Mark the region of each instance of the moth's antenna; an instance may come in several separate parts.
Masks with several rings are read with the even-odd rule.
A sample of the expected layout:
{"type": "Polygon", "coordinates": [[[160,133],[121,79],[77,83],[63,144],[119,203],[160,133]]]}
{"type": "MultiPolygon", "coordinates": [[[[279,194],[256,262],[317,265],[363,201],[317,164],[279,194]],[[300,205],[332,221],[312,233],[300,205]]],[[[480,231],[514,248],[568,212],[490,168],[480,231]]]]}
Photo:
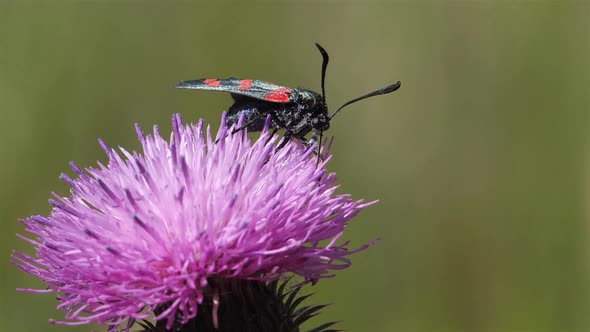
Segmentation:
{"type": "Polygon", "coordinates": [[[316,164],[316,168],[319,164],[321,158],[320,153],[321,155],[321,147],[322,143],[323,131],[320,131],[320,135],[319,139],[318,150],[317,152],[318,156],[316,164]]]}
{"type": "Polygon", "coordinates": [[[398,81],[398,82],[394,84],[380,89],[367,94],[349,101],[344,104],[335,111],[330,117],[331,120],[340,110],[349,105],[358,101],[371,97],[390,93],[395,91],[401,87],[401,82],[398,81]]]}
{"type": "Polygon", "coordinates": [[[319,50],[321,54],[323,59],[322,63],[321,82],[322,96],[324,100],[325,103],[326,101],[325,88],[325,76],[327,67],[329,60],[329,56],[326,50],[321,46],[317,43],[315,44],[319,50]]]}

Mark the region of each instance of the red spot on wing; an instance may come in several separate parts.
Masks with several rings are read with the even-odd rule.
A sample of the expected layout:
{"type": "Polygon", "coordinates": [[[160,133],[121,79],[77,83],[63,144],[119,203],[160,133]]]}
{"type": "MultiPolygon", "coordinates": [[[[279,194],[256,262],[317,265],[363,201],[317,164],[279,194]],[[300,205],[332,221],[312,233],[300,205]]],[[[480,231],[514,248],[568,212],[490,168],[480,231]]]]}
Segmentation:
{"type": "Polygon", "coordinates": [[[284,103],[289,102],[289,94],[293,91],[289,88],[283,87],[276,89],[272,92],[264,96],[265,100],[275,102],[282,102],[284,103]]]}
{"type": "Polygon", "coordinates": [[[217,79],[207,79],[203,81],[206,84],[211,87],[216,87],[220,85],[222,83],[217,79]]]}
{"type": "Polygon", "coordinates": [[[244,90],[248,90],[250,89],[253,82],[253,80],[249,79],[245,79],[240,81],[239,89],[244,90]]]}

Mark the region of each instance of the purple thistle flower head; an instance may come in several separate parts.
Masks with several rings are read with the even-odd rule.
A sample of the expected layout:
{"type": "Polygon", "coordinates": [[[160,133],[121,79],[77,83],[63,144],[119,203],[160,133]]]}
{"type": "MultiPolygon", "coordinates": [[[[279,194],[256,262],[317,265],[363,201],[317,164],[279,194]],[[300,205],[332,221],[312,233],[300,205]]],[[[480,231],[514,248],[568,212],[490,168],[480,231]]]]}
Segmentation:
{"type": "Polygon", "coordinates": [[[173,132],[169,141],[162,138],[154,126],[153,134],[146,136],[136,127],[144,153],[129,152],[121,148],[119,153],[99,140],[108,157],[108,164],[84,170],[72,163],[76,178],[61,176],[71,187],[71,195],[50,200],[54,208],[48,217],[34,216],[22,221],[34,238],[20,237],[35,247],[37,257],[15,252],[12,261],[24,271],[41,279],[49,288],[38,292],[59,292],[60,308],[66,311],[66,322],[54,322],[66,325],[97,323],[113,326],[156,315],[155,320],[167,320],[168,329],[178,317],[185,322],[196,316],[198,305],[203,302],[205,289],[212,279],[276,280],[287,273],[292,273],[312,282],[332,275],[332,271],[349,267],[347,256],[368,246],[351,251],[346,244],[337,244],[349,220],[371,203],[353,200],[347,195],[336,195],[335,174],[326,172],[325,166],[330,158],[329,152],[323,152],[323,161],[318,164],[313,149],[292,141],[276,152],[277,137],[269,132],[269,119],[258,140],[252,142],[244,133],[230,134],[224,113],[218,134],[214,139],[208,126],[204,137],[202,120],[196,125],[183,125],[179,115],[173,116],[173,132]]]}

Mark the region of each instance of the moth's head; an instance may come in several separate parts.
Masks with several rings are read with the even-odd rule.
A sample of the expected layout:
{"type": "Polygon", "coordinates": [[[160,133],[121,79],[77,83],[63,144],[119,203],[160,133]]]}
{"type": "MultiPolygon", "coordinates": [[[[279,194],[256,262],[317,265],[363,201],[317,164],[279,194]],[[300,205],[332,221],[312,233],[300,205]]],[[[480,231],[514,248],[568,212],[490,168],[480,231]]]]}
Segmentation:
{"type": "Polygon", "coordinates": [[[330,118],[327,113],[328,112],[323,112],[314,116],[311,120],[311,124],[314,131],[318,133],[322,132],[329,129],[330,125],[330,118]]]}

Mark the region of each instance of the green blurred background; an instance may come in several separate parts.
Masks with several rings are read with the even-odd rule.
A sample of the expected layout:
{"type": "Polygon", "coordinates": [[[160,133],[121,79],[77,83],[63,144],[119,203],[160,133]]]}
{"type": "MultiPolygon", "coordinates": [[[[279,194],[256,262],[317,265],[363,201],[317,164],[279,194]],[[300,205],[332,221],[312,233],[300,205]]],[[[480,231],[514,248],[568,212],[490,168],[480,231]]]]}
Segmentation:
{"type": "Polygon", "coordinates": [[[110,144],[138,149],[133,124],[160,125],[162,133],[169,133],[171,115],[179,111],[188,122],[202,117],[217,126],[220,112],[232,103],[225,94],[174,90],[175,82],[185,79],[208,77],[258,78],[290,86],[305,86],[319,91],[321,58],[313,43],[320,42],[332,56],[327,78],[327,99],[332,109],[351,98],[401,79],[400,91],[353,105],[334,119],[329,134],[337,136],[331,169],[338,174],[343,190],[358,198],[380,199],[381,203],[363,212],[351,225],[346,236],[357,246],[381,236],[380,244],[353,257],[353,267],[314,287],[313,303],[333,303],[314,321],[343,320],[338,326],[349,331],[462,332],[590,331],[589,281],[590,155],[589,143],[590,9],[589,2],[470,2],[304,1],[280,4],[269,1],[254,4],[109,2],[90,2],[61,4],[1,2],[0,9],[0,144],[3,161],[0,168],[1,270],[0,331],[90,331],[90,326],[69,328],[47,324],[48,317],[63,318],[54,296],[17,293],[15,287],[42,287],[41,283],[10,265],[9,256],[13,248],[31,253],[31,248],[14,236],[24,230],[17,218],[49,213],[49,192],[67,193],[67,187],[57,178],[72,159],[85,168],[106,159],[95,140],[100,137],[110,144]]]}

